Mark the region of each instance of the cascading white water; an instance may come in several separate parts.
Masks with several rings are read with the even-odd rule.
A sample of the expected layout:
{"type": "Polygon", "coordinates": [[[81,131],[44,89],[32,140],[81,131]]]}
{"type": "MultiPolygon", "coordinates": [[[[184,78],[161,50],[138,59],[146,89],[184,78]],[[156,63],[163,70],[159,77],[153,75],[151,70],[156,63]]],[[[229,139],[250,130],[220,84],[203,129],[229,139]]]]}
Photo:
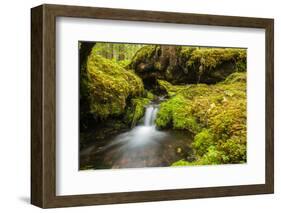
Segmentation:
{"type": "Polygon", "coordinates": [[[149,105],[146,109],[144,119],[144,126],[153,126],[155,125],[155,121],[158,110],[158,108],[153,105],[149,105]]]}
{"type": "Polygon", "coordinates": [[[160,142],[165,136],[166,138],[166,133],[164,132],[158,131],[156,128],[155,122],[158,110],[158,106],[154,104],[152,104],[147,106],[145,111],[144,118],[144,123],[136,126],[129,131],[121,134],[116,137],[112,142],[99,151],[102,151],[107,149],[118,144],[123,144],[123,148],[130,148],[135,147],[142,146],[146,144],[157,144],[159,140],[160,142]]]}

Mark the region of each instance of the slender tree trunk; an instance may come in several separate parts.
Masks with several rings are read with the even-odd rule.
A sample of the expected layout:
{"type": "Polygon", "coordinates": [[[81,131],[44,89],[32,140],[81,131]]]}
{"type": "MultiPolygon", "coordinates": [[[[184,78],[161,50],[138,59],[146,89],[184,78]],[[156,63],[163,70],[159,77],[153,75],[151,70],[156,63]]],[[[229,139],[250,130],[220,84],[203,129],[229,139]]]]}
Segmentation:
{"type": "Polygon", "coordinates": [[[109,52],[108,56],[108,59],[110,59],[114,58],[114,44],[109,44],[108,54],[109,52]]]}
{"type": "Polygon", "coordinates": [[[125,59],[125,45],[123,44],[122,43],[119,47],[119,55],[118,60],[120,61],[125,59]]]}

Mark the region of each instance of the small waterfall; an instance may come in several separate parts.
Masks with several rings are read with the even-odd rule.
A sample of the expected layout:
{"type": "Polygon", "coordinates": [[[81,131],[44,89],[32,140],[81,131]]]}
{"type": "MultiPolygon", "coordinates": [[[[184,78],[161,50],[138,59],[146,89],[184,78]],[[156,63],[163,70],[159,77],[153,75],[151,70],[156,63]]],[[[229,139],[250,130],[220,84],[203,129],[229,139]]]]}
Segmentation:
{"type": "Polygon", "coordinates": [[[144,126],[153,126],[155,125],[155,121],[158,110],[158,108],[157,107],[153,105],[149,105],[146,109],[144,119],[144,126]]]}

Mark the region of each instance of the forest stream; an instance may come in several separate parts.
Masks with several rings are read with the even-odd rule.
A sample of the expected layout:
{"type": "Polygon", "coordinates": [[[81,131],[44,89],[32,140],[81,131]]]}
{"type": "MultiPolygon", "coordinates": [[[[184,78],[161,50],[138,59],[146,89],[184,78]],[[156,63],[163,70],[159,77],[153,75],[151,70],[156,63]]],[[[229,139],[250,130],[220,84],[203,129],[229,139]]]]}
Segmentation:
{"type": "Polygon", "coordinates": [[[152,102],[146,107],[144,116],[137,125],[130,130],[106,139],[97,145],[97,143],[85,149],[80,152],[80,167],[87,169],[98,169],[121,168],[131,168],[154,167],[161,167],[170,166],[172,163],[181,159],[187,159],[192,158],[190,145],[193,139],[192,134],[186,131],[166,130],[157,130],[155,123],[156,117],[160,103],[152,102]]]}
{"type": "Polygon", "coordinates": [[[98,42],[79,42],[79,165],[79,170],[158,167],[233,164],[247,163],[247,48],[232,48],[147,44],[137,44],[98,42]]]}

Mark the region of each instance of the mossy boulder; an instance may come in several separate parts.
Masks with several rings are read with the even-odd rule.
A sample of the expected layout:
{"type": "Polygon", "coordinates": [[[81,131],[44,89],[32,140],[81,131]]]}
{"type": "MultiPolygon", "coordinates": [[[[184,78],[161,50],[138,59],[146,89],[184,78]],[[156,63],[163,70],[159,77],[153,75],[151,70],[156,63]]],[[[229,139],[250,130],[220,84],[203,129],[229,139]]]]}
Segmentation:
{"type": "Polygon", "coordinates": [[[145,91],[141,78],[136,75],[133,70],[127,70],[113,60],[106,59],[92,51],[87,60],[83,75],[80,75],[80,144],[80,148],[83,148],[94,141],[102,141],[106,138],[129,129],[136,124],[143,115],[145,107],[153,97],[149,92],[145,91]]]}
{"type": "Polygon", "coordinates": [[[213,84],[225,80],[227,76],[235,72],[246,72],[246,59],[247,53],[245,49],[225,48],[202,48],[161,45],[147,45],[140,49],[135,55],[128,67],[135,70],[135,71],[144,81],[145,86],[148,88],[153,88],[156,84],[158,79],[167,81],[173,84],[179,84],[200,83],[213,84]]]}
{"type": "MultiPolygon", "coordinates": [[[[232,163],[237,163],[246,162],[246,90],[245,75],[233,74],[226,81],[215,85],[210,85],[202,84],[187,86],[181,89],[168,100],[160,105],[159,112],[156,119],[156,125],[160,128],[169,128],[187,130],[194,134],[194,140],[192,144],[197,160],[191,163],[187,162],[187,164],[196,165],[232,163]]],[[[174,164],[176,166],[185,164],[181,161],[174,164]]],[[[170,84],[168,91],[173,87],[170,84]]]]}
{"type": "Polygon", "coordinates": [[[174,129],[189,130],[190,132],[197,133],[200,129],[199,123],[196,122],[196,118],[192,115],[191,111],[192,109],[188,103],[188,100],[183,96],[179,94],[165,102],[161,103],[159,112],[158,112],[156,120],[156,126],[161,129],[173,128],[174,129]]]}
{"type": "Polygon", "coordinates": [[[143,95],[144,89],[142,81],[133,71],[127,70],[123,68],[112,60],[109,60],[97,55],[92,52],[88,59],[87,66],[87,74],[85,78],[81,79],[81,83],[85,85],[87,95],[89,103],[89,110],[92,115],[97,118],[101,119],[105,119],[111,116],[117,116],[122,114],[125,112],[126,104],[129,98],[137,97],[143,95]]]}
{"type": "Polygon", "coordinates": [[[138,51],[137,51],[131,62],[127,67],[130,69],[132,69],[141,77],[145,84],[147,89],[151,89],[155,85],[156,81],[157,78],[161,78],[160,74],[162,69],[161,67],[161,63],[156,61],[156,56],[160,54],[160,46],[156,45],[148,45],[143,47],[138,51]]]}

